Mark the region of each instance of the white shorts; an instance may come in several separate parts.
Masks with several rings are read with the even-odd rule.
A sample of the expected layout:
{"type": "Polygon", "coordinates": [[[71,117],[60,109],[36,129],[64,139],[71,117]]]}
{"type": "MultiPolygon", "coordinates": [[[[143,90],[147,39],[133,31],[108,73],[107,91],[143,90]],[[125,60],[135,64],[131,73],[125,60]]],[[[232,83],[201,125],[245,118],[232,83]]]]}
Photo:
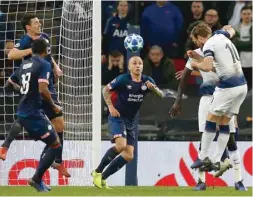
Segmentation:
{"type": "MultiPolygon", "coordinates": [[[[209,110],[210,105],[213,98],[213,95],[204,95],[206,96],[202,96],[200,100],[198,112],[198,116],[199,132],[204,132],[205,130],[206,121],[209,110]]],[[[230,129],[230,133],[235,133],[235,126],[234,119],[235,117],[233,116],[230,121],[229,125],[230,129]]]]}
{"type": "Polygon", "coordinates": [[[210,105],[209,112],[214,115],[219,116],[225,115],[229,117],[231,117],[238,114],[241,105],[245,99],[247,94],[247,84],[244,85],[231,88],[225,88],[223,89],[216,87],[213,95],[213,100],[210,105]]]}

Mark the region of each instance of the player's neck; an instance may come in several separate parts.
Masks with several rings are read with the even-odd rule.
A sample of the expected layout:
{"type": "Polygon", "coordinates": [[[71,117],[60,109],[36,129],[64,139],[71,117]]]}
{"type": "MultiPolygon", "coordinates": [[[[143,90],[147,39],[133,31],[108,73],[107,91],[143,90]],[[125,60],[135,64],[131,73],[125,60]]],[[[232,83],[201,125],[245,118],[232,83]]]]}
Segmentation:
{"type": "Polygon", "coordinates": [[[132,80],[136,82],[140,82],[141,80],[141,76],[143,75],[136,75],[132,73],[131,74],[132,80]]]}
{"type": "Polygon", "coordinates": [[[28,33],[26,34],[34,40],[39,38],[39,35],[34,35],[30,33],[28,33]]]}

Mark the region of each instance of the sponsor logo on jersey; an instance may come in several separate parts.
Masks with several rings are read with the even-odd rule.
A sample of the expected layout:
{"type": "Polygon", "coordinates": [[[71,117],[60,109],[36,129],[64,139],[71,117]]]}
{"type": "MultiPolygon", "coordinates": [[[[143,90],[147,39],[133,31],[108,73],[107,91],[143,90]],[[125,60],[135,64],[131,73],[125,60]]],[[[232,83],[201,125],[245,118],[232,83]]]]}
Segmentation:
{"type": "Polygon", "coordinates": [[[131,85],[127,85],[127,89],[132,89],[132,86],[131,85]]]}

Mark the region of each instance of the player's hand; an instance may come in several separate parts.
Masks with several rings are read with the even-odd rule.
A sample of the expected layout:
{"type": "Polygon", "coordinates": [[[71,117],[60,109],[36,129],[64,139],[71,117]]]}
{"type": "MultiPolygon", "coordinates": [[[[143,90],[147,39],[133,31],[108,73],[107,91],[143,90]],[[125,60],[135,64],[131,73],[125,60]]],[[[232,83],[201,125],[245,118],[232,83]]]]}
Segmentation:
{"type": "Polygon", "coordinates": [[[110,107],[109,105],[109,111],[112,117],[120,117],[120,114],[116,108],[113,108],[115,107],[111,105],[110,107]]]}
{"type": "Polygon", "coordinates": [[[56,104],[53,108],[54,112],[57,114],[58,114],[62,112],[62,107],[57,105],[56,104]]]}
{"type": "Polygon", "coordinates": [[[157,86],[155,85],[148,80],[148,81],[145,82],[145,84],[148,88],[148,89],[152,90],[157,86]]]}
{"type": "Polygon", "coordinates": [[[192,61],[191,64],[192,68],[194,69],[198,69],[198,63],[196,61],[192,61]]]}
{"type": "Polygon", "coordinates": [[[170,110],[169,114],[173,119],[177,114],[178,116],[181,112],[181,107],[180,102],[175,102],[170,110]]]}
{"type": "Polygon", "coordinates": [[[202,61],[203,59],[203,57],[201,56],[196,52],[192,50],[188,50],[187,53],[188,57],[191,58],[192,58],[198,61],[202,61]]]}
{"type": "Polygon", "coordinates": [[[179,70],[181,71],[177,71],[175,74],[175,78],[178,80],[180,80],[182,78],[184,71],[185,70],[179,70]]]}

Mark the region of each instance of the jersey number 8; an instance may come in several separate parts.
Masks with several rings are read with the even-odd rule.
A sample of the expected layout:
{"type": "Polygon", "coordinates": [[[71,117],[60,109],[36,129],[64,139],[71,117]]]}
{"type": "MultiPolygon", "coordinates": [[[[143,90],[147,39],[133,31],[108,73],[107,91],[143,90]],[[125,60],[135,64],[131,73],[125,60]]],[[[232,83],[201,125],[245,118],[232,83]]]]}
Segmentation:
{"type": "Polygon", "coordinates": [[[23,74],[21,75],[22,79],[22,86],[20,90],[21,94],[27,94],[29,90],[29,84],[31,76],[31,75],[30,71],[29,73],[23,74]]]}

